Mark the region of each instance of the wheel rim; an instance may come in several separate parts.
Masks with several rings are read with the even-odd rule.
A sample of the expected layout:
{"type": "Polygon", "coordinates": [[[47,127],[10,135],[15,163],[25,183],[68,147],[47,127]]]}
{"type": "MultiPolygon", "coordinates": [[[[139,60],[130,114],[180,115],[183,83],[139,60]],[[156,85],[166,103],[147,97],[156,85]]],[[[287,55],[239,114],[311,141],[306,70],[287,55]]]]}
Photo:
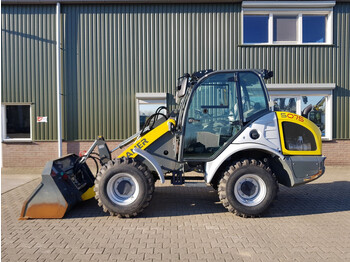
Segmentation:
{"type": "Polygon", "coordinates": [[[140,192],[138,183],[134,177],[127,173],[121,173],[115,175],[108,181],[107,186],[107,194],[111,201],[116,204],[124,206],[133,203],[137,198],[140,192]]]}
{"type": "Polygon", "coordinates": [[[266,197],[267,191],[265,182],[258,176],[254,174],[246,174],[239,178],[235,184],[234,188],[234,192],[235,196],[239,203],[240,203],[245,206],[255,206],[261,203],[264,199],[266,197]]]}

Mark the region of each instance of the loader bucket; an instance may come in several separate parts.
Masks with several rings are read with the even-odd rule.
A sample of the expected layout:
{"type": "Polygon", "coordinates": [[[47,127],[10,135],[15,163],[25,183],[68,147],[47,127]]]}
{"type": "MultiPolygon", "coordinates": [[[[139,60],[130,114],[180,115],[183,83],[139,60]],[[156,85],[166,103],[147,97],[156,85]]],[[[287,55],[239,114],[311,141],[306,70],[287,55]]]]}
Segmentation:
{"type": "Polygon", "coordinates": [[[31,218],[62,218],[68,210],[70,210],[75,204],[95,196],[92,189],[94,185],[94,177],[86,164],[78,164],[79,158],[77,155],[72,154],[52,161],[47,162],[42,174],[42,181],[34,191],[24,203],[22,208],[21,215],[19,219],[23,220],[31,218]]]}

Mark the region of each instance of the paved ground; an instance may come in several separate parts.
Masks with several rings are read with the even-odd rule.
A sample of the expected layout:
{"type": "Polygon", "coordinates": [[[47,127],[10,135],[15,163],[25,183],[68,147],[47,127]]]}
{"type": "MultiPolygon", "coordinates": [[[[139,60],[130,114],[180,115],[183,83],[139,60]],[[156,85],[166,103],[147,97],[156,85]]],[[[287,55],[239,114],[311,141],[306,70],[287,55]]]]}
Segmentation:
{"type": "Polygon", "coordinates": [[[1,175],[1,194],[5,193],[13,189],[23,185],[36,179],[40,179],[42,175],[38,174],[22,175],[24,174],[20,175],[1,175]]]}
{"type": "Polygon", "coordinates": [[[23,202],[39,183],[38,179],[20,186],[2,194],[2,216],[1,220],[2,238],[2,261],[94,261],[98,260],[103,261],[111,260],[115,261],[132,260],[166,261],[170,260],[193,261],[344,261],[350,261],[350,168],[328,168],[326,174],[318,180],[306,185],[292,189],[281,187],[278,199],[268,213],[262,218],[246,219],[235,216],[227,212],[218,201],[217,193],[209,187],[176,186],[157,186],[151,205],[136,219],[120,219],[108,216],[98,207],[95,200],[86,201],[69,212],[64,219],[19,221],[18,219],[23,202]]]}
{"type": "Polygon", "coordinates": [[[1,194],[25,184],[36,179],[40,179],[41,175],[42,167],[40,168],[2,168],[1,171],[1,194]]]}

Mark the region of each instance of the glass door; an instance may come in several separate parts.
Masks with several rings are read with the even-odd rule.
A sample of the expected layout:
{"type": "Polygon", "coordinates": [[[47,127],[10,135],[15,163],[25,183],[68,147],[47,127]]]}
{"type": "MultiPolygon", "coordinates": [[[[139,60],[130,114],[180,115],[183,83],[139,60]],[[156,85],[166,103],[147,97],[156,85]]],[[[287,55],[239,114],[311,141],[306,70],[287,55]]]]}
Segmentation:
{"type": "Polygon", "coordinates": [[[241,128],[239,116],[238,99],[237,100],[236,84],[233,72],[219,72],[221,73],[212,74],[199,84],[192,95],[186,118],[183,147],[183,158],[187,160],[190,159],[208,159],[227,143],[229,139],[235,135],[241,128]]]}

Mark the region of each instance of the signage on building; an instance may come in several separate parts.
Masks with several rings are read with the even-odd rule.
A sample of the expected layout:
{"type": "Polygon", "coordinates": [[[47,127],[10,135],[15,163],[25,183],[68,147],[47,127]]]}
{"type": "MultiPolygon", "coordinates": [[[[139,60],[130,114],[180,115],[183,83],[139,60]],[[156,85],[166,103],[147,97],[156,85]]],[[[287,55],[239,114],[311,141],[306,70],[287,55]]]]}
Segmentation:
{"type": "Polygon", "coordinates": [[[47,116],[41,117],[43,116],[38,116],[37,119],[37,123],[47,123],[47,116]]]}

